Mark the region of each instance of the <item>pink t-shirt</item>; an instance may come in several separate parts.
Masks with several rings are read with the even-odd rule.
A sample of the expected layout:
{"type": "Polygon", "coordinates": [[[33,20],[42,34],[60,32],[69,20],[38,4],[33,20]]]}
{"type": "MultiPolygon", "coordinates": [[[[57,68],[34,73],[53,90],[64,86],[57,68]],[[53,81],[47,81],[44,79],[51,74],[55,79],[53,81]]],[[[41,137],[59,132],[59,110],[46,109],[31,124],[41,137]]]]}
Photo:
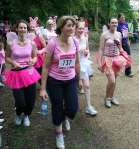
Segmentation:
{"type": "Polygon", "coordinates": [[[47,40],[49,40],[57,36],[57,35],[54,30],[52,31],[47,30],[49,29],[44,29],[44,38],[47,40]]]}
{"type": "Polygon", "coordinates": [[[66,52],[62,51],[58,41],[58,38],[55,38],[51,39],[48,43],[48,44],[46,48],[46,53],[50,54],[52,57],[52,61],[50,66],[49,69],[48,75],[54,78],[54,79],[61,80],[70,80],[74,78],[75,76],[75,66],[76,56],[76,52],[78,52],[79,46],[78,47],[78,43],[74,38],[73,40],[71,48],[65,53],[66,52]]]}
{"type": "Polygon", "coordinates": [[[34,41],[36,46],[38,50],[42,50],[40,49],[44,48],[40,38],[39,35],[36,35],[34,39],[32,40],[34,41]]]}
{"type": "Polygon", "coordinates": [[[31,57],[32,53],[32,45],[30,41],[26,41],[28,42],[23,46],[21,46],[16,42],[18,41],[14,40],[12,45],[11,46],[11,52],[12,50],[11,58],[21,65],[22,66],[28,66],[28,63],[31,57]]]}

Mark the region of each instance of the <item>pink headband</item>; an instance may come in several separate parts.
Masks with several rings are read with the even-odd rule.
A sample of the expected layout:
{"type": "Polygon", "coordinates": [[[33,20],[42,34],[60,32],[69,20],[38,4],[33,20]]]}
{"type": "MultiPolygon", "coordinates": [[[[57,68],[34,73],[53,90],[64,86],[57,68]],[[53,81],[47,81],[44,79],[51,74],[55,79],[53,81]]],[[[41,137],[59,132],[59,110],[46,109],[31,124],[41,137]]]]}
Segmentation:
{"type": "Polygon", "coordinates": [[[30,26],[38,27],[38,17],[35,17],[34,19],[31,17],[29,17],[29,22],[30,26]]]}

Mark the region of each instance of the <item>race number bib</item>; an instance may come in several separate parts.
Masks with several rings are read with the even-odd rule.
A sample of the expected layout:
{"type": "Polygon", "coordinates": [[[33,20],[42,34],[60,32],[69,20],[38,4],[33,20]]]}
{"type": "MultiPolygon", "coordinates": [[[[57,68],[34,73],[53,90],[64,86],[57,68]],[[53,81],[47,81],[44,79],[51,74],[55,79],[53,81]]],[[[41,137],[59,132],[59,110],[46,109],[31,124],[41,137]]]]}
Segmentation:
{"type": "Polygon", "coordinates": [[[74,68],[75,66],[75,54],[69,54],[67,55],[60,55],[59,64],[59,68],[61,69],[70,68],[74,68]]]}

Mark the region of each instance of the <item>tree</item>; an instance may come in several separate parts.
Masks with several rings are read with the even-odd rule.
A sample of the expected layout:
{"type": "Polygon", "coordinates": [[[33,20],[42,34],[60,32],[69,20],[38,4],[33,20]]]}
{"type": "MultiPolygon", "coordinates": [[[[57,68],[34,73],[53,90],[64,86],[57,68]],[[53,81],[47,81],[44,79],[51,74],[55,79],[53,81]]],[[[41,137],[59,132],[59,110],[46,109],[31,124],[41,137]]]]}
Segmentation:
{"type": "Polygon", "coordinates": [[[16,20],[20,18],[24,19],[28,19],[29,16],[37,16],[44,22],[47,18],[48,16],[53,15],[59,15],[57,16],[66,15],[77,15],[89,18],[91,19],[93,23],[95,28],[97,28],[102,24],[106,23],[111,16],[116,16],[120,12],[124,12],[127,17],[129,20],[132,16],[132,10],[129,3],[129,0],[79,0],[68,0],[70,1],[64,0],[21,0],[23,1],[17,0],[1,0],[0,3],[0,17],[2,18],[6,17],[10,20],[14,22],[16,20]]]}

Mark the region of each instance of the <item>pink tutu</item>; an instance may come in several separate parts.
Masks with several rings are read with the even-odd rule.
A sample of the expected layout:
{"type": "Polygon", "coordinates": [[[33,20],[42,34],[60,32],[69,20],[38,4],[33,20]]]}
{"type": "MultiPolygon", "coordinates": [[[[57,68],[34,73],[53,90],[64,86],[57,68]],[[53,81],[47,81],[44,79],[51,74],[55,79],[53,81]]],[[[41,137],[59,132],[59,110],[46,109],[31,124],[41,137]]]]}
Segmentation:
{"type": "Polygon", "coordinates": [[[38,54],[37,57],[37,61],[34,66],[35,68],[39,68],[42,67],[44,60],[44,54],[38,54]]]}
{"type": "Polygon", "coordinates": [[[39,74],[34,67],[28,67],[28,68],[20,70],[6,70],[3,75],[3,82],[10,88],[15,89],[19,89],[25,87],[27,87],[32,84],[37,82],[40,78],[40,75],[39,74]]]}
{"type": "Polygon", "coordinates": [[[131,59],[127,54],[125,51],[121,51],[123,52],[120,52],[120,55],[112,57],[104,56],[101,57],[99,53],[96,54],[96,59],[98,66],[99,70],[104,73],[109,74],[114,73],[118,73],[122,70],[124,70],[124,69],[132,64],[132,60],[131,59]]]}

